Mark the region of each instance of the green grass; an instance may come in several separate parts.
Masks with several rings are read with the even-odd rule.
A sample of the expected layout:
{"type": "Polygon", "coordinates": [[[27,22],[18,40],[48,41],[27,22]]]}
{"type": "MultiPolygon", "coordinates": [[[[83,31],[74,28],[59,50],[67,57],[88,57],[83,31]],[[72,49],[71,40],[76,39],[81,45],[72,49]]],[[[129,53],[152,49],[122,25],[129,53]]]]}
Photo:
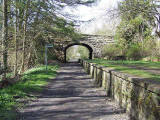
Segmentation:
{"type": "Polygon", "coordinates": [[[102,59],[95,59],[91,60],[88,60],[88,62],[96,63],[96,64],[104,66],[110,68],[112,68],[118,71],[126,73],[137,76],[142,77],[149,78],[151,79],[160,81],[160,75],[154,73],[141,69],[139,69],[139,66],[141,68],[156,69],[154,70],[159,69],[160,69],[160,62],[152,62],[136,61],[109,61],[102,59]],[[132,67],[138,67],[138,68],[130,68],[132,67]]]}
{"type": "MultiPolygon", "coordinates": [[[[42,66],[35,68],[31,69],[24,73],[21,79],[21,81],[12,86],[7,87],[9,88],[5,88],[1,90],[0,91],[0,120],[16,120],[16,109],[21,107],[24,105],[18,101],[23,99],[28,100],[32,98],[28,96],[31,96],[32,94],[39,93],[42,91],[44,86],[48,84],[49,80],[56,77],[56,72],[58,68],[58,66],[48,66],[48,72],[46,72],[45,67],[46,66],[42,66]]],[[[34,99],[34,96],[33,97],[34,99]]]]}

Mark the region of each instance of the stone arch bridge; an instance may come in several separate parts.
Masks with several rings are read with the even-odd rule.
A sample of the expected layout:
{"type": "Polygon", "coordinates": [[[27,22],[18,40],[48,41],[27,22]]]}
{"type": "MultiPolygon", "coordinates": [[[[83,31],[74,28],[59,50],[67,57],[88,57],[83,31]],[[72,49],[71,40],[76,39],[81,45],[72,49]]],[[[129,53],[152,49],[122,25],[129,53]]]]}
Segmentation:
{"type": "Polygon", "coordinates": [[[81,45],[87,48],[88,48],[90,55],[89,53],[89,57],[90,59],[95,58],[97,58],[102,56],[102,50],[103,46],[109,44],[113,44],[115,42],[113,38],[113,36],[99,35],[86,35],[86,34],[82,36],[81,39],[77,40],[78,41],[67,40],[60,43],[61,42],[56,42],[55,40],[54,45],[57,46],[57,50],[58,56],[56,57],[58,57],[60,61],[66,62],[66,52],[69,47],[76,45],[81,45]]]}

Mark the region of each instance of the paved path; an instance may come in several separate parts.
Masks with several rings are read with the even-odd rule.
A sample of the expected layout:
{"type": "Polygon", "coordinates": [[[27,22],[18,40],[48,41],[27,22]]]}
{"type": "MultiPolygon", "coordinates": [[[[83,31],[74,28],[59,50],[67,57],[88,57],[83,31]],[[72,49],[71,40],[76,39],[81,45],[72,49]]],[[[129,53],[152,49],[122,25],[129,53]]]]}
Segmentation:
{"type": "Polygon", "coordinates": [[[26,107],[23,111],[23,120],[128,120],[127,116],[123,111],[123,110],[119,108],[105,96],[105,92],[102,89],[94,88],[93,84],[93,80],[87,75],[79,64],[75,63],[68,63],[70,64],[66,64],[58,71],[58,75],[56,79],[52,79],[54,80],[48,85],[44,91],[39,97],[37,101],[33,102],[26,107]]]}

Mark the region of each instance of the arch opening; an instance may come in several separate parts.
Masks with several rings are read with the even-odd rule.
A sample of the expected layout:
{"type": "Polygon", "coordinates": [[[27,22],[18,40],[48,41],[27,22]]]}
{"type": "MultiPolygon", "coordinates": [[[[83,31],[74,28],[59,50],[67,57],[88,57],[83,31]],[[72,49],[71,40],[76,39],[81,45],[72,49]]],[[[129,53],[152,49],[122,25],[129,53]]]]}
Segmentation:
{"type": "Polygon", "coordinates": [[[65,46],[64,54],[65,58],[65,62],[78,62],[78,60],[83,58],[92,59],[92,56],[93,50],[89,45],[82,43],[74,43],[72,44],[71,44],[66,47],[65,46]]]}

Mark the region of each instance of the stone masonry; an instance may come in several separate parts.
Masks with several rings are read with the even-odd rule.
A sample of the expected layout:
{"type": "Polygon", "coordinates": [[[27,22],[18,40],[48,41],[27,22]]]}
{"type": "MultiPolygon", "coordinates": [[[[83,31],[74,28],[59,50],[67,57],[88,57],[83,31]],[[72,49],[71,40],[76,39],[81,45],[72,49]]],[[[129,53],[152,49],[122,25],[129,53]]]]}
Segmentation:
{"type": "MultiPolygon", "coordinates": [[[[84,34],[81,38],[82,39],[76,40],[78,41],[67,40],[62,43],[61,43],[61,48],[63,49],[59,49],[59,52],[61,52],[61,56],[64,56],[62,57],[61,57],[61,61],[64,61],[65,63],[66,57],[66,52],[68,48],[74,45],[81,45],[87,47],[90,52],[90,57],[89,57],[90,59],[100,57],[102,56],[102,49],[104,46],[105,45],[109,44],[113,44],[114,42],[113,36],[97,35],[88,35],[84,34]]],[[[60,44],[60,43],[53,43],[56,44],[60,44]]]]}

